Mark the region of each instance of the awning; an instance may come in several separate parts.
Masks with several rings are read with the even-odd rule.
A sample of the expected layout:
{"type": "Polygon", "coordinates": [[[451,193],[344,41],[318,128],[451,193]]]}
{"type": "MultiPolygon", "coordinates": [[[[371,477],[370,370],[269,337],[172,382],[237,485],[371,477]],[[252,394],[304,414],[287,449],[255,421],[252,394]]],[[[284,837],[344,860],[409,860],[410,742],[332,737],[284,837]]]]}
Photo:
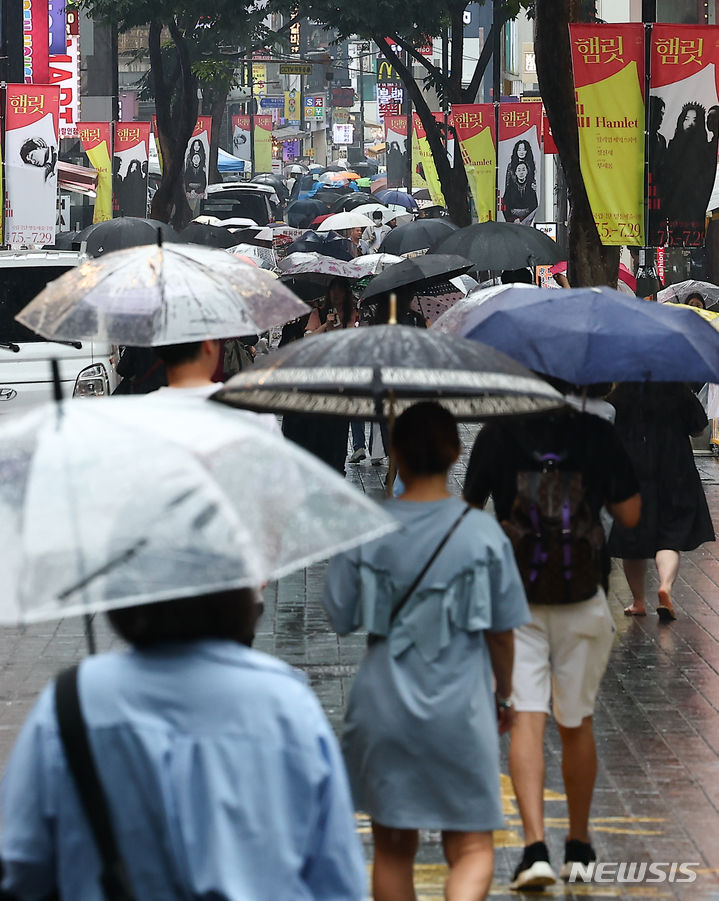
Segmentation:
{"type": "Polygon", "coordinates": [[[294,127],[284,127],[276,130],[272,132],[272,137],[280,141],[295,140],[309,136],[311,132],[303,131],[294,127]]]}
{"type": "Polygon", "coordinates": [[[66,162],[58,161],[58,178],[60,190],[78,193],[93,197],[95,197],[98,177],[98,172],[94,168],[74,165],[66,162]]]}

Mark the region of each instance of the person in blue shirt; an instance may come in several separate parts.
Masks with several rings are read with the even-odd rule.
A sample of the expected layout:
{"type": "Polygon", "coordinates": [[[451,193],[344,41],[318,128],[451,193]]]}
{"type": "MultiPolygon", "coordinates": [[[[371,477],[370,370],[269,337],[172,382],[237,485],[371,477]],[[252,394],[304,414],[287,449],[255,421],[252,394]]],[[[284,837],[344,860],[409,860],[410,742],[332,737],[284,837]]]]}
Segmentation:
{"type": "Polygon", "coordinates": [[[323,603],[338,634],[366,628],[372,641],[355,679],[349,699],[342,742],[356,808],[371,816],[375,848],[373,887],[375,901],[403,901],[415,898],[412,873],[420,829],[441,830],[444,850],[450,869],[446,887],[447,901],[482,901],[489,891],[493,869],[493,830],[503,827],[500,787],[498,732],[509,730],[513,715],[510,697],[513,661],[513,629],[529,620],[528,605],[509,541],[493,518],[468,506],[447,491],[447,473],[461,451],[457,428],[452,415],[435,403],[419,403],[398,417],[392,435],[392,448],[404,486],[403,494],[385,507],[401,524],[400,530],[333,559],[328,570],[323,603]],[[407,594],[428,561],[433,561],[413,591],[407,594]],[[392,614],[405,595],[407,601],[393,618],[392,614]]]}
{"type": "MultiPolygon", "coordinates": [[[[92,752],[108,802],[115,837],[137,901],[266,901],[270,899],[360,901],[365,897],[365,864],[355,829],[348,787],[339,748],[317,700],[298,671],[249,647],[258,608],[256,592],[245,589],[206,596],[127,608],[108,614],[115,631],[132,645],[127,651],[97,655],[82,662],[79,671],[79,694],[92,752]]],[[[45,899],[54,892],[72,901],[105,901],[100,882],[101,862],[60,745],[52,684],[42,693],[19,735],[2,783],[0,855],[4,871],[1,888],[22,901],[45,899]]]]}

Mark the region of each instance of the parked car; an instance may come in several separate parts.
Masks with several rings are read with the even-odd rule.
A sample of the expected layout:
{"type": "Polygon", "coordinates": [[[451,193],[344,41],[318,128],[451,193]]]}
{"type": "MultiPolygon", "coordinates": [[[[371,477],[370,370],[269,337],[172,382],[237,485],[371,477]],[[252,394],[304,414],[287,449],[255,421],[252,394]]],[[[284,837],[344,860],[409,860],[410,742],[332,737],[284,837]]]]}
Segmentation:
{"type": "Polygon", "coordinates": [[[221,183],[209,185],[206,190],[206,196],[200,201],[200,214],[214,216],[219,219],[240,217],[252,219],[261,226],[265,226],[276,219],[280,204],[279,198],[271,186],[260,184],[221,183]]]}
{"type": "Polygon", "coordinates": [[[114,367],[119,353],[113,345],[95,342],[60,342],[48,341],[24,327],[14,318],[46,285],[82,261],[83,257],[76,251],[42,250],[0,251],[0,415],[25,411],[54,397],[51,360],[58,360],[62,390],[66,397],[93,397],[110,395],[119,381],[114,367]]]}

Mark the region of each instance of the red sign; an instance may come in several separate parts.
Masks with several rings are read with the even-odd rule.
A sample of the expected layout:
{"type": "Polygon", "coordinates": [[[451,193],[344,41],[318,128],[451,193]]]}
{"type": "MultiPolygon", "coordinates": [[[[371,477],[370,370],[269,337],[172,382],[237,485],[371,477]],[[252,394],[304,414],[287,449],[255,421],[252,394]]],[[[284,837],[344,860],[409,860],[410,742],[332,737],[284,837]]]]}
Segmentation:
{"type": "Polygon", "coordinates": [[[49,49],[50,37],[49,8],[47,0],[22,0],[23,22],[24,83],[29,84],[46,84],[49,79],[49,49]]]}

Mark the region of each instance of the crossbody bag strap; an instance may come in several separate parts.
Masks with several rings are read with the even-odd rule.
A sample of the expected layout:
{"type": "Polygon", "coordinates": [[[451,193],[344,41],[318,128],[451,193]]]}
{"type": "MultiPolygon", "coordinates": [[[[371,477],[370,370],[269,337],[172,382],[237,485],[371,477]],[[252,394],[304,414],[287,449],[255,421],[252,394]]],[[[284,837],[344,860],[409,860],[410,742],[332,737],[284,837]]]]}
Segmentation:
{"type": "Polygon", "coordinates": [[[403,608],[422,580],[427,572],[463,519],[469,512],[471,507],[466,505],[460,516],[456,519],[441,540],[430,557],[427,561],[406,592],[393,608],[390,617],[389,624],[392,625],[403,608]]]}
{"type": "Polygon", "coordinates": [[[58,677],[55,688],[55,704],[60,736],[70,771],[84,811],[90,826],[102,863],[101,883],[107,901],[135,901],[126,868],[117,846],[105,794],[100,782],[81,709],[78,688],[78,666],[63,671],[58,677]]]}

